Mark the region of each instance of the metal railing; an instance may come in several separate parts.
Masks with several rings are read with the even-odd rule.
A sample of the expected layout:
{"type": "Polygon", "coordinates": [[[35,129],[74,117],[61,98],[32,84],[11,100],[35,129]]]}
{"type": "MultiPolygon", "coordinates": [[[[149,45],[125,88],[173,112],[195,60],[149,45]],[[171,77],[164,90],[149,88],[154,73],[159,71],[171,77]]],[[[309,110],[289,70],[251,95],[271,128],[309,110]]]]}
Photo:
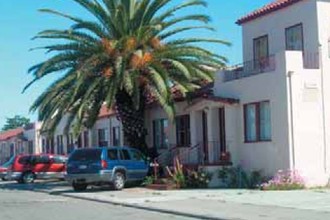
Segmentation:
{"type": "Polygon", "coordinates": [[[260,74],[273,71],[276,69],[276,64],[275,57],[276,56],[272,55],[271,56],[260,59],[255,60],[247,61],[242,64],[231,67],[230,70],[225,71],[224,76],[224,81],[226,82],[235,80],[260,74]]]}
{"type": "Polygon", "coordinates": [[[197,165],[216,164],[220,164],[226,161],[221,161],[221,157],[222,151],[220,142],[216,141],[212,141],[205,144],[200,143],[193,146],[179,147],[176,145],[172,145],[161,153],[155,158],[157,162],[162,166],[172,166],[174,158],[178,158],[182,164],[189,165],[197,165]],[[207,150],[208,153],[206,153],[206,148],[207,150]]]}

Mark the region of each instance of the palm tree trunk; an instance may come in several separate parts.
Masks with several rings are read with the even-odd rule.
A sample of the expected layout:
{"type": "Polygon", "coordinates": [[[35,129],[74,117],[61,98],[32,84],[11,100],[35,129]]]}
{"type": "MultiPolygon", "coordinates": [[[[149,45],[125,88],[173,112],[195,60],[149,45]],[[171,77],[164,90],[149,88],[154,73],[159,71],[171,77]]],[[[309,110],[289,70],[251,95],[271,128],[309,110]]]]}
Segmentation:
{"type": "Polygon", "coordinates": [[[125,144],[132,147],[136,148],[142,151],[143,153],[148,154],[148,148],[146,142],[146,138],[147,132],[145,128],[145,119],[144,121],[145,113],[145,98],[142,93],[141,96],[140,105],[138,109],[135,107],[130,96],[124,91],[119,91],[116,96],[116,106],[117,114],[123,126],[124,138],[125,144]]]}

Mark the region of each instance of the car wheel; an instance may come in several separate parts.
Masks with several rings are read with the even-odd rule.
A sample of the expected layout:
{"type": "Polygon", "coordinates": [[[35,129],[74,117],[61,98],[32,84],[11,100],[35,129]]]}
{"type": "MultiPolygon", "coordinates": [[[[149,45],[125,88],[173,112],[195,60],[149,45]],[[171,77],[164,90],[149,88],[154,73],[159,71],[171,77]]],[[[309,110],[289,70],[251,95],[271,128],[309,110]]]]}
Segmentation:
{"type": "Polygon", "coordinates": [[[114,189],[117,190],[122,190],[124,188],[125,184],[125,175],[121,172],[117,172],[114,174],[113,185],[114,189]]]}
{"type": "Polygon", "coordinates": [[[2,181],[6,181],[6,179],[5,178],[1,178],[2,181]]]}
{"type": "Polygon", "coordinates": [[[86,190],[88,185],[86,184],[81,184],[73,183],[72,186],[74,190],[74,191],[78,192],[81,191],[85,191],[86,190]]]}
{"type": "Polygon", "coordinates": [[[35,175],[31,172],[27,172],[23,174],[22,179],[22,183],[27,184],[33,183],[35,179],[35,175]]]}

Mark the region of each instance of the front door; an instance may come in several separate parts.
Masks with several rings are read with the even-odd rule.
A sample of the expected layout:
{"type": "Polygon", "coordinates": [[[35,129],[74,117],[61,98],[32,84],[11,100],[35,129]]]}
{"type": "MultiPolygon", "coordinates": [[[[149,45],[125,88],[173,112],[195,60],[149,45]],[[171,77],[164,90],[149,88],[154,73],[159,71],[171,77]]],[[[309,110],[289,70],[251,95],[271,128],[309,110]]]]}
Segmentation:
{"type": "Polygon", "coordinates": [[[207,117],[207,113],[203,111],[202,116],[203,132],[203,152],[204,150],[203,155],[203,162],[207,162],[208,160],[208,128],[207,117]]]}

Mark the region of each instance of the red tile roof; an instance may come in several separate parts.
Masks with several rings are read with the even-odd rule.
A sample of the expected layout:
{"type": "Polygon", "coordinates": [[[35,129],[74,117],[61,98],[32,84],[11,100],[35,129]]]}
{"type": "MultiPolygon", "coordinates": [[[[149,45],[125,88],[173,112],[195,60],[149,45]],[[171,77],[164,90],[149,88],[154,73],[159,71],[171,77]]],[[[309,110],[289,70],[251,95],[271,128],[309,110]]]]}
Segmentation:
{"type": "Polygon", "coordinates": [[[24,129],[22,128],[18,128],[10,130],[0,133],[0,141],[4,141],[10,139],[10,138],[18,136],[23,133],[24,129]]]}
{"type": "Polygon", "coordinates": [[[301,1],[303,0],[276,0],[268,4],[257,10],[256,10],[241,18],[235,23],[239,25],[255,19],[273,12],[284,8],[301,1]]]}
{"type": "Polygon", "coordinates": [[[99,118],[103,118],[111,116],[116,114],[115,111],[115,109],[111,108],[113,109],[109,109],[105,106],[107,105],[103,105],[100,110],[99,117],[99,118]]]}

